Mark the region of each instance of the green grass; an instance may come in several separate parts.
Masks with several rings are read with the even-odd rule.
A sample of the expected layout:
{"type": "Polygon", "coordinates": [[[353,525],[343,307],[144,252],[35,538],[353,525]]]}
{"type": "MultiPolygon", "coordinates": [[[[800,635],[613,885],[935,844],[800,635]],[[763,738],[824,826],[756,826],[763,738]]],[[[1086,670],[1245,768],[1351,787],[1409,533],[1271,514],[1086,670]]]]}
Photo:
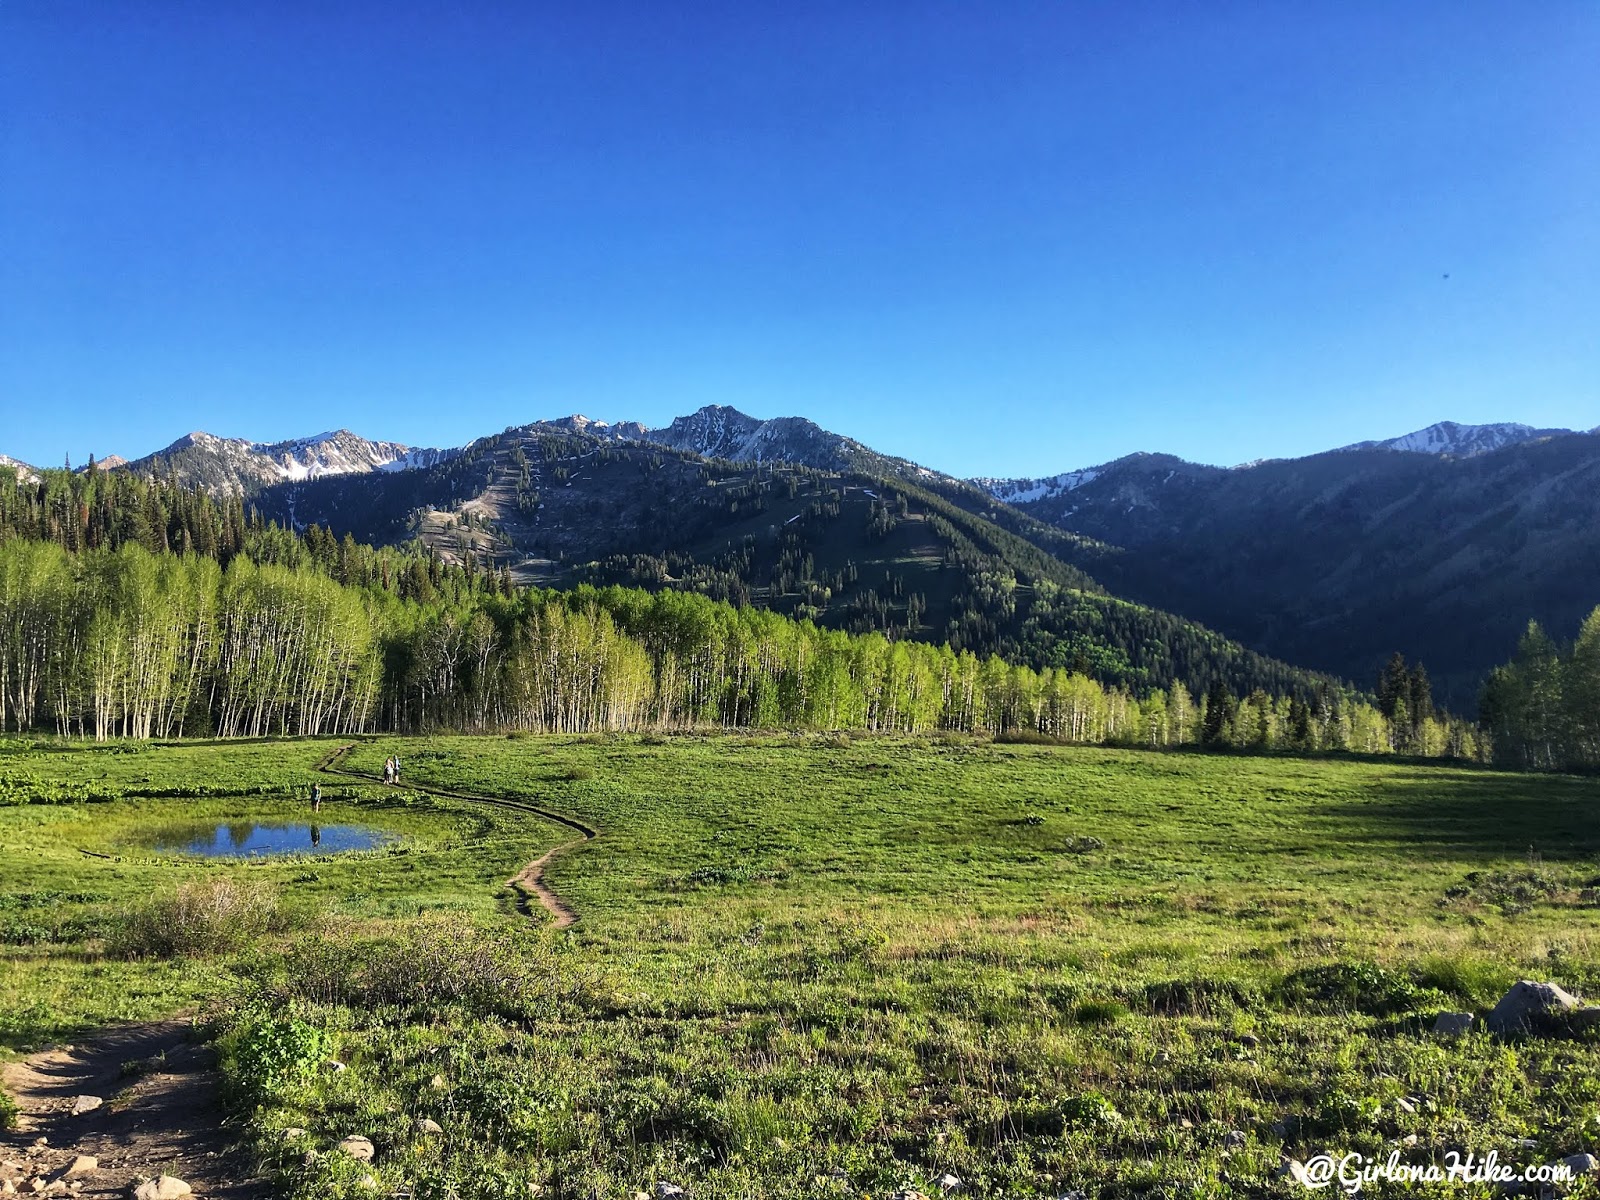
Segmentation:
{"type": "MultiPolygon", "coordinates": [[[[626,1196],[667,1179],[703,1197],[885,1195],[906,1182],[930,1193],[949,1170],[976,1196],[1225,1196],[1286,1194],[1269,1176],[1282,1155],[1353,1149],[1380,1158],[1413,1133],[1412,1162],[1455,1148],[1531,1162],[1600,1147],[1600,1072],[1594,1040],[1436,1042],[1425,1031],[1440,1008],[1486,1008],[1514,978],[1550,978],[1579,993],[1600,994],[1600,824],[1592,781],[1405,765],[923,741],[725,736],[376,740],[359,743],[348,765],[371,773],[398,752],[408,781],[531,801],[600,827],[601,837],[556,859],[546,878],[582,917],[567,934],[517,917],[502,881],[569,832],[516,813],[338,781],[324,819],[355,818],[401,835],[392,849],[326,861],[220,866],[123,853],[135,828],[173,814],[304,813],[303,795],[329,742],[0,753],[0,789],[123,796],[101,802],[0,808],[0,930],[20,912],[61,929],[61,940],[0,948],[0,1045],[20,1046],[100,1022],[228,998],[223,1048],[252,1137],[290,1195],[360,1194],[364,1168],[322,1151],[351,1131],[375,1140],[379,1181],[426,1196],[626,1196]],[[123,962],[104,956],[99,938],[119,907],[183,879],[223,873],[264,881],[311,912],[312,929],[269,936],[244,956],[123,962]],[[205,788],[238,794],[173,800],[157,794],[205,788]],[[349,1071],[318,1070],[323,1040],[349,1071]],[[417,1135],[419,1117],[439,1121],[443,1135],[417,1135]]],[[[1392,1195],[1472,1195],[1452,1185],[1392,1195]]]]}

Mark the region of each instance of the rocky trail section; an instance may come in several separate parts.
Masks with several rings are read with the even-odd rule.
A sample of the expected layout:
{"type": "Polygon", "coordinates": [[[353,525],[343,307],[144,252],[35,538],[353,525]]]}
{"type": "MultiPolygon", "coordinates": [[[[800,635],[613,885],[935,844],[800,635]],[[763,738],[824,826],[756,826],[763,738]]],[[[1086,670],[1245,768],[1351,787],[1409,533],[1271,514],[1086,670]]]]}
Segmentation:
{"type": "Polygon", "coordinates": [[[142,1187],[143,1195],[195,1196],[250,1200],[267,1194],[224,1128],[213,1050],[192,1040],[190,1024],[178,1019],[121,1026],[72,1045],[54,1046],[0,1069],[0,1083],[20,1108],[18,1128],[0,1134],[0,1194],[126,1198],[142,1187]]]}
{"type": "MultiPolygon", "coordinates": [[[[533,916],[530,897],[551,914],[556,928],[568,928],[578,921],[577,913],[552,890],[544,880],[544,871],[554,859],[575,847],[598,836],[597,830],[568,816],[534,805],[487,795],[408,782],[400,786],[426,794],[530,814],[574,831],[578,836],[553,848],[526,866],[506,883],[522,897],[520,907],[526,916],[533,916]]],[[[380,782],[376,776],[348,769],[341,764],[355,746],[353,742],[334,749],[317,764],[317,771],[372,782],[380,782]]]]}

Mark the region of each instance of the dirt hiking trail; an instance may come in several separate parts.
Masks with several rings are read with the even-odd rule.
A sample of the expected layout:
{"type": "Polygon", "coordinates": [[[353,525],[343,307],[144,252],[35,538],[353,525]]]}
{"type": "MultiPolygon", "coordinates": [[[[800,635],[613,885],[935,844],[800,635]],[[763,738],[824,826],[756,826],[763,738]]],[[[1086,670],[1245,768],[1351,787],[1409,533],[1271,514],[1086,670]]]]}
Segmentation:
{"type": "Polygon", "coordinates": [[[192,1040],[188,1021],[173,1019],[116,1027],[70,1045],[53,1046],[0,1069],[0,1083],[21,1109],[19,1128],[0,1133],[0,1193],[30,1195],[126,1198],[135,1183],[167,1173],[187,1182],[196,1196],[249,1200],[269,1194],[263,1181],[251,1178],[249,1161],[234,1148],[223,1123],[214,1051],[192,1040]],[[88,1168],[79,1156],[93,1156],[95,1164],[88,1168]]]}
{"type": "MultiPolygon", "coordinates": [[[[520,910],[529,917],[533,916],[530,897],[551,914],[557,929],[572,927],[578,919],[577,913],[550,888],[543,878],[544,871],[555,858],[598,836],[597,830],[572,818],[535,805],[493,796],[408,782],[396,786],[423,793],[531,814],[572,830],[580,836],[555,847],[527,865],[507,882],[521,897],[520,910]]],[[[316,769],[324,773],[375,782],[381,782],[377,776],[351,770],[341,765],[356,743],[347,743],[333,750],[318,763],[316,769]]]]}

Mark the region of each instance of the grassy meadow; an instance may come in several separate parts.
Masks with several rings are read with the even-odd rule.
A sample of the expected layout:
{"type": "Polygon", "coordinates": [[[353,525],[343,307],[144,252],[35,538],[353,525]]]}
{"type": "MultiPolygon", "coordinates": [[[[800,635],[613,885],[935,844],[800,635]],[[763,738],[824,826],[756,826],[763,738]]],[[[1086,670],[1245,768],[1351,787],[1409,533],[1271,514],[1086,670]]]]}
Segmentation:
{"type": "MultiPolygon", "coordinates": [[[[665,1180],[699,1197],[886,1197],[905,1186],[935,1196],[948,1172],[970,1196],[1207,1197],[1289,1195],[1278,1162],[1328,1149],[1424,1161],[1453,1149],[1536,1163],[1600,1147],[1600,1041],[1436,1039],[1428,1031],[1438,1010],[1487,1008],[1515,978],[1550,979],[1579,994],[1600,995],[1600,810],[1593,780],[1366,761],[1239,757],[937,740],[712,735],[389,739],[359,741],[345,765],[373,775],[399,753],[407,782],[395,789],[315,772],[336,741],[166,746],[0,743],[0,1053],[115,1021],[195,1008],[215,1022],[241,1125],[286,1195],[310,1198],[406,1189],[411,1197],[630,1197],[665,1180]],[[307,816],[306,791],[320,778],[327,794],[322,820],[378,826],[395,839],[374,851],[242,863],[151,852],[143,834],[164,822],[307,816]],[[419,785],[535,803],[601,830],[554,860],[544,878],[581,917],[564,932],[504,884],[525,863],[574,835],[526,813],[423,792],[419,785]],[[168,946],[140,938],[176,903],[235,887],[246,900],[235,936],[168,946]],[[348,1133],[371,1137],[378,1154],[370,1168],[329,1149],[348,1133]]],[[[1363,1195],[1469,1195],[1472,1188],[1368,1185],[1363,1195]]]]}

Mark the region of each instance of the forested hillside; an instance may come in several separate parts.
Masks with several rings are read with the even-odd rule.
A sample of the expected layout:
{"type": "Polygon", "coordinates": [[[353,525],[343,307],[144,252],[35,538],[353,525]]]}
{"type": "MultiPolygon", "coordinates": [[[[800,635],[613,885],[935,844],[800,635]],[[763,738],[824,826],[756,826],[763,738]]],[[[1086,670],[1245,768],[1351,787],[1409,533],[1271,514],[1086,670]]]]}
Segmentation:
{"type": "Polygon", "coordinates": [[[1158,455],[1137,455],[1063,478],[1058,487],[1004,492],[1015,506],[1094,541],[1058,548],[1117,594],[1194,618],[1266,654],[1356,679],[1371,679],[1396,649],[1428,663],[1441,694],[1457,707],[1469,707],[1487,670],[1510,654],[1530,617],[1549,628],[1574,628],[1593,605],[1600,565],[1600,435],[1558,431],[1461,457],[1380,449],[1355,449],[1225,470],[1158,455]]]}
{"type": "Polygon", "coordinates": [[[1379,710],[1325,682],[1302,695],[1254,689],[1236,695],[1214,677],[1201,704],[1184,684],[1136,690],[1063,667],[1032,668],[962,649],[820,628],[814,622],[690,593],[582,585],[568,592],[512,587],[505,571],[444,564],[431,553],[373,549],[314,527],[302,536],[246,513],[239,502],[121,476],[51,472],[37,485],[0,485],[0,728],[93,736],[183,737],[442,729],[585,730],[714,725],[916,732],[939,729],[1154,745],[1202,741],[1221,746],[1474,754],[1471,732],[1431,715],[1409,742],[1379,710]]]}
{"type": "Polygon", "coordinates": [[[1024,663],[1036,669],[1065,668],[1138,692],[1182,683],[1203,690],[1219,679],[1231,690],[1311,693],[1333,682],[1253,652],[1191,621],[1109,596],[1092,577],[1055,553],[1069,546],[1091,559],[1094,549],[1082,540],[995,505],[977,489],[954,481],[843,473],[784,462],[734,463],[643,443],[601,438],[574,429],[534,424],[477,441],[448,463],[428,470],[310,480],[264,489],[251,498],[264,514],[285,524],[319,523],[339,533],[386,543],[417,537],[446,561],[492,563],[524,582],[566,587],[581,582],[686,590],[811,620],[827,628],[935,643],[1024,663]]]}

